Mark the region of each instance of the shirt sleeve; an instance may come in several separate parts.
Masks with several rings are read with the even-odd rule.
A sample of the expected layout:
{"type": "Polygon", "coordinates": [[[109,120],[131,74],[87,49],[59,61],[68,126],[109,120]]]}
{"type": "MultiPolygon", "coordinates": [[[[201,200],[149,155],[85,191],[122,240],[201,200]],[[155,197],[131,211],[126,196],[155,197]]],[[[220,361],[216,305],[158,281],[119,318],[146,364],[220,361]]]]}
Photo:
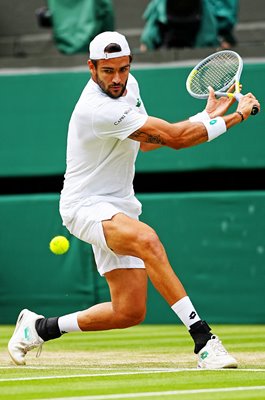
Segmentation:
{"type": "Polygon", "coordinates": [[[99,108],[95,114],[93,122],[93,126],[94,132],[96,136],[103,139],[109,137],[116,138],[122,140],[126,139],[130,135],[138,129],[142,127],[145,123],[148,117],[148,115],[135,111],[126,103],[118,99],[114,99],[104,104],[99,108]]]}

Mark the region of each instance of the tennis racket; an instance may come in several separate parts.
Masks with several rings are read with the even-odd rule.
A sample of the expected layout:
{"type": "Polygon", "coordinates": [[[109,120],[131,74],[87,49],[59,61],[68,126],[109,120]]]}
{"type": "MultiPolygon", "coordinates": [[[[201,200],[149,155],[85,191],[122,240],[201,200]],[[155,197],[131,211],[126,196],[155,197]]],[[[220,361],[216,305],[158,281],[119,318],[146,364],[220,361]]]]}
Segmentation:
{"type": "MultiPolygon", "coordinates": [[[[240,79],[243,68],[243,60],[236,52],[228,50],[224,50],[212,54],[204,59],[195,66],[188,76],[186,83],[186,87],[191,96],[200,99],[208,99],[209,91],[208,87],[211,86],[214,90],[216,96],[218,97],[222,96],[233,97],[238,101],[244,95],[240,93],[240,79]],[[233,94],[226,91],[234,84],[235,86],[235,90],[233,94]]],[[[259,110],[257,106],[254,105],[251,112],[252,115],[257,114],[259,110]]]]}

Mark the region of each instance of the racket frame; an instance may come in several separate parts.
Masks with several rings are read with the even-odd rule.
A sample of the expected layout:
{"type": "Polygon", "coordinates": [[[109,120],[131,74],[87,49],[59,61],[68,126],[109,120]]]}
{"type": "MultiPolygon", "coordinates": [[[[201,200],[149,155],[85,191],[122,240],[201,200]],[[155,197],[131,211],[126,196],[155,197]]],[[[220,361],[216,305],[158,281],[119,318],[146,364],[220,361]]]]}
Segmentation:
{"type": "Polygon", "coordinates": [[[208,61],[216,58],[217,53],[219,56],[221,53],[232,54],[237,57],[239,63],[237,71],[233,79],[229,82],[222,88],[219,90],[214,92],[217,97],[223,97],[236,98],[237,102],[243,96],[240,92],[240,79],[243,68],[243,61],[239,54],[231,50],[222,50],[212,54],[200,61],[192,70],[188,76],[186,82],[186,88],[190,95],[195,98],[202,99],[207,99],[210,93],[201,94],[197,94],[193,92],[190,88],[190,84],[193,78],[198,72],[199,68],[208,61]],[[235,83],[235,90],[233,93],[227,92],[227,90],[235,83]]]}

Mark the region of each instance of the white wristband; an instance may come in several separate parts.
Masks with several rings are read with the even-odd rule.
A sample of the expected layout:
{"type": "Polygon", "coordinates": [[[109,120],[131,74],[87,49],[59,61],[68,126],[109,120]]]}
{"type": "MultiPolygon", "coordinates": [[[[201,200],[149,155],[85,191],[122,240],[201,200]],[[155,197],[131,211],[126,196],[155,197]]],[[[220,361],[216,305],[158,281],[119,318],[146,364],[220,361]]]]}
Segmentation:
{"type": "Polygon", "coordinates": [[[221,117],[217,117],[208,121],[202,121],[202,122],[205,126],[207,130],[208,136],[208,142],[216,138],[227,131],[226,125],[224,119],[221,117]]]}
{"type": "Polygon", "coordinates": [[[200,122],[209,121],[210,119],[210,117],[206,111],[205,110],[201,112],[196,114],[196,115],[190,117],[189,120],[191,122],[200,122]]]}

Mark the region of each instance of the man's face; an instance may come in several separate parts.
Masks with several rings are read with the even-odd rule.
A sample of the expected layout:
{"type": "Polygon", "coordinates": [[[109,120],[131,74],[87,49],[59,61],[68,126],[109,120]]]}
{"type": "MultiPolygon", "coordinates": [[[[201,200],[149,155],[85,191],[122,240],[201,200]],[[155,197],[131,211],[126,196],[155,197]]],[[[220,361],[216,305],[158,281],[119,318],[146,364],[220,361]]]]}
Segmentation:
{"type": "Polygon", "coordinates": [[[92,78],[109,97],[114,98],[118,98],[122,96],[125,92],[129,73],[130,69],[130,60],[129,56],[124,56],[116,58],[104,60],[98,60],[96,68],[89,59],[88,63],[92,77],[92,78]]]}

